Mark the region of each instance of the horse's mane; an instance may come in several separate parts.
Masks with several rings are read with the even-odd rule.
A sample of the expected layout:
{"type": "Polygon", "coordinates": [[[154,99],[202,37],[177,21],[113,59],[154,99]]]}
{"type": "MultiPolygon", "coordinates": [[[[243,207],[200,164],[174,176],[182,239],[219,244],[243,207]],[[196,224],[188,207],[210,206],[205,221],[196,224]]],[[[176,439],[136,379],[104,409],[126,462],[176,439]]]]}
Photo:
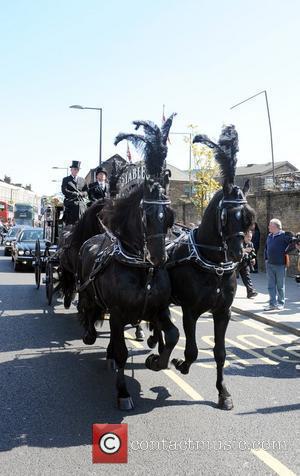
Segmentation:
{"type": "Polygon", "coordinates": [[[91,237],[104,231],[98,218],[98,214],[102,209],[104,204],[101,198],[88,208],[79,220],[73,229],[71,233],[70,243],[73,245],[75,244],[81,246],[85,241],[91,237]]]}
{"type": "Polygon", "coordinates": [[[117,197],[116,196],[118,192],[118,183],[122,175],[131,164],[127,162],[125,163],[121,163],[119,159],[114,158],[112,163],[112,167],[111,172],[109,176],[109,186],[110,194],[111,198],[117,197]]]}
{"type": "Polygon", "coordinates": [[[115,200],[111,200],[106,203],[102,211],[101,216],[105,225],[114,234],[120,236],[127,235],[129,228],[130,217],[133,213],[136,219],[137,212],[137,208],[143,196],[143,183],[133,189],[126,197],[119,198],[115,200]]]}

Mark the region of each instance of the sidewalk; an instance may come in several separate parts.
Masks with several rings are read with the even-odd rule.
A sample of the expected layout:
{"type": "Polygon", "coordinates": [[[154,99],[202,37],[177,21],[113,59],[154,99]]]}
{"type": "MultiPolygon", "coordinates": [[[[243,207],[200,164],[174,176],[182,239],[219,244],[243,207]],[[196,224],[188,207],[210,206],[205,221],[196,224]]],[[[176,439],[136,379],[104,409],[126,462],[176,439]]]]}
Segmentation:
{"type": "Polygon", "coordinates": [[[300,284],[297,284],[293,278],[287,277],[286,280],[286,298],[285,309],[283,310],[270,311],[264,312],[263,308],[268,304],[269,298],[267,288],[267,278],[265,273],[261,272],[256,274],[251,273],[251,278],[258,293],[260,293],[255,297],[249,300],[247,297],[246,287],[242,283],[241,278],[238,279],[238,286],[236,296],[233,303],[232,308],[233,311],[250,317],[254,319],[276,327],[278,327],[290,333],[300,336],[300,284]]]}

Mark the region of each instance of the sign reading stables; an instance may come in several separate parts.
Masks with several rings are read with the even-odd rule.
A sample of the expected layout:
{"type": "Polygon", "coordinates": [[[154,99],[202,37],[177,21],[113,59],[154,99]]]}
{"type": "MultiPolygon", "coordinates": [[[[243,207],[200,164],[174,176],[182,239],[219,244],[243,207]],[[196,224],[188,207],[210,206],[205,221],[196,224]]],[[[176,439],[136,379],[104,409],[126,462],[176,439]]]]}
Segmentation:
{"type": "Polygon", "coordinates": [[[137,185],[139,185],[144,180],[145,176],[145,165],[143,160],[134,164],[130,165],[122,175],[120,179],[120,196],[127,195],[130,190],[137,185]]]}

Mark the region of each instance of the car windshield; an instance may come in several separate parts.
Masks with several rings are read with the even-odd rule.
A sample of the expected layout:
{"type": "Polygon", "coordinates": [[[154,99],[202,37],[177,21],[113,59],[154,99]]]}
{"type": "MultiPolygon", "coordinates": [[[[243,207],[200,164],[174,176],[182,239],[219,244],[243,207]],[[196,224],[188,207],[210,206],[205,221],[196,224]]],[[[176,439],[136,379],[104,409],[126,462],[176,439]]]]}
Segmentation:
{"type": "Polygon", "coordinates": [[[16,236],[18,231],[19,231],[19,228],[11,228],[8,233],[7,238],[10,237],[14,237],[16,236]]]}
{"type": "Polygon", "coordinates": [[[25,230],[20,234],[19,241],[35,241],[38,239],[43,239],[43,230],[41,229],[37,229],[35,230],[25,230]]]}

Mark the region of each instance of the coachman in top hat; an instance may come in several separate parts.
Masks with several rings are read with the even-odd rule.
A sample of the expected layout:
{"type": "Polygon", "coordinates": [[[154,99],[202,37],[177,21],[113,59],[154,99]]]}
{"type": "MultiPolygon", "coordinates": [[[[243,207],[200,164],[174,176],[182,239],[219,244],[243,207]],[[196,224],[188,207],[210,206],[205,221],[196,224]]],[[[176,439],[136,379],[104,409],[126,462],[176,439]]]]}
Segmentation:
{"type": "Polygon", "coordinates": [[[109,186],[107,180],[107,172],[104,168],[98,167],[95,172],[96,177],[96,181],[90,184],[88,190],[88,192],[89,198],[92,203],[100,199],[108,198],[109,194],[109,186]]]}
{"type": "Polygon", "coordinates": [[[63,219],[66,225],[71,225],[76,223],[86,210],[86,205],[84,200],[88,195],[87,191],[88,191],[87,185],[84,178],[78,176],[80,165],[80,161],[72,161],[70,168],[72,173],[68,176],[63,178],[61,189],[64,196],[65,196],[64,203],[64,215],[63,219]]]}

